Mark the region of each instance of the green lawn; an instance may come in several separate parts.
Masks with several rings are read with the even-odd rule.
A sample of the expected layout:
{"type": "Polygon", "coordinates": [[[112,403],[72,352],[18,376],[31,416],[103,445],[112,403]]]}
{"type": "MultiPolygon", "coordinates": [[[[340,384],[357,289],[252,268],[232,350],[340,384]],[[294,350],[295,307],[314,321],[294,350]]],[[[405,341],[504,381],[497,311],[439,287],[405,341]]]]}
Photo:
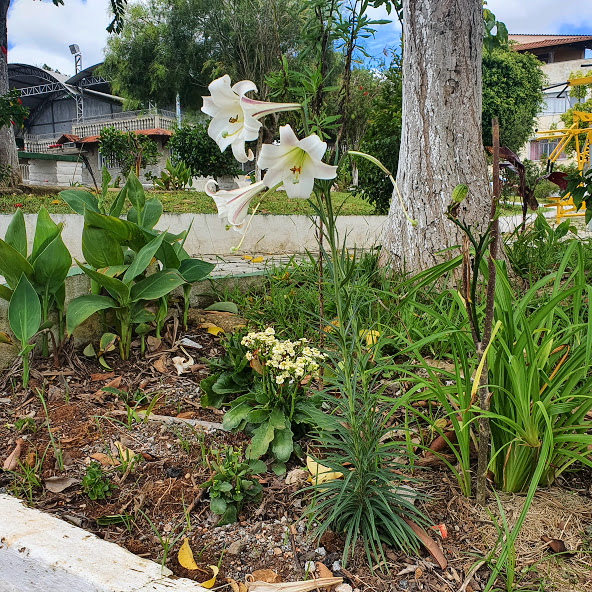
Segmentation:
{"type": "MultiPolygon", "coordinates": [[[[146,196],[154,196],[159,198],[163,205],[164,212],[173,213],[216,213],[216,208],[213,200],[204,193],[195,191],[175,192],[166,192],[148,191],[146,196]]],[[[37,213],[41,206],[45,206],[50,213],[72,213],[67,204],[61,200],[58,195],[40,195],[0,195],[0,213],[7,214],[13,213],[17,204],[21,204],[23,213],[37,213]]],[[[277,191],[263,199],[258,211],[259,214],[275,214],[284,215],[297,214],[308,215],[314,212],[306,199],[289,199],[284,191],[277,191]]],[[[371,215],[375,212],[373,206],[359,196],[335,191],[332,195],[335,209],[340,208],[341,215],[371,215]]],[[[111,200],[115,197],[116,193],[110,191],[107,201],[111,200]]],[[[255,199],[253,206],[257,203],[255,199]]]]}

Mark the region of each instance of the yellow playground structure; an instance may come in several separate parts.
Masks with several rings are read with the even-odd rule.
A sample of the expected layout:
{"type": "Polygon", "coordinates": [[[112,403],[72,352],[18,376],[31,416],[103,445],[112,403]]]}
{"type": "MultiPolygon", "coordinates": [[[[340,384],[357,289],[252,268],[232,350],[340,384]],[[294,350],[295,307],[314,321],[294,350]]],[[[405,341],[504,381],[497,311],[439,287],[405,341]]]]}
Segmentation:
{"type": "MultiPolygon", "coordinates": [[[[559,140],[558,144],[548,158],[548,167],[549,173],[553,163],[559,158],[569,141],[574,140],[575,156],[578,169],[581,173],[588,168],[590,156],[590,145],[592,141],[592,127],[588,127],[592,122],[592,113],[573,111],[573,123],[570,128],[542,131],[536,131],[537,139],[544,139],[559,140]]],[[[581,216],[585,216],[585,203],[578,212],[571,198],[568,193],[565,197],[550,198],[554,201],[544,207],[556,207],[556,220],[558,224],[560,218],[581,216]]],[[[566,87],[592,83],[592,76],[569,80],[565,83],[566,87]]]]}

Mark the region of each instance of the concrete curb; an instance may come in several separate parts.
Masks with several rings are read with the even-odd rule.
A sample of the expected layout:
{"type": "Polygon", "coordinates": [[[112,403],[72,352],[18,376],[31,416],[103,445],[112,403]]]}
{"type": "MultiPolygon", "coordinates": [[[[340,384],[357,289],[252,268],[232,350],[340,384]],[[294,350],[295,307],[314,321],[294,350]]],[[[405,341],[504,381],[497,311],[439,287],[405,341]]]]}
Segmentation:
{"type": "Polygon", "coordinates": [[[25,507],[21,500],[0,493],[0,592],[123,592],[205,592],[204,588],[186,578],[172,579],[170,570],[161,571],[161,565],[139,557],[111,542],[107,542],[84,530],[38,510],[25,507]]]}

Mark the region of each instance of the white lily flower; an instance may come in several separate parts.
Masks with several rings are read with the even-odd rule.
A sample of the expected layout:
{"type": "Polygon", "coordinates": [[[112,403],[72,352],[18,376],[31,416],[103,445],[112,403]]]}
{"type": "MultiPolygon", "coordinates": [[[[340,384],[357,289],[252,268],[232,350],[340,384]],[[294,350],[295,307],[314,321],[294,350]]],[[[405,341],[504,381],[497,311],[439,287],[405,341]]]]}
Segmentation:
{"type": "Polygon", "coordinates": [[[255,196],[267,187],[266,183],[260,181],[250,185],[231,190],[215,190],[217,183],[213,180],[209,180],[205,186],[205,190],[206,194],[214,199],[218,210],[218,217],[227,217],[229,223],[236,230],[241,231],[241,226],[247,217],[249,204],[255,196]]]}
{"type": "Polygon", "coordinates": [[[248,92],[257,90],[257,86],[251,81],[247,80],[239,82],[231,86],[231,80],[227,74],[209,84],[210,96],[203,97],[202,111],[213,118],[208,128],[208,134],[218,145],[223,152],[230,144],[234,156],[239,162],[243,163],[253,159],[253,151],[245,152],[245,141],[256,141],[262,124],[259,119],[270,113],[297,109],[301,108],[301,104],[274,103],[254,100],[244,95],[248,92]]]}
{"type": "Polygon", "coordinates": [[[265,183],[270,187],[283,182],[284,188],[289,198],[309,198],[314,186],[314,179],[332,179],[336,177],[338,167],[325,164],[321,160],[327,149],[327,145],[315,133],[299,141],[290,125],[280,127],[280,145],[274,145],[266,144],[262,146],[257,165],[262,169],[268,169],[264,179],[265,183]]]}

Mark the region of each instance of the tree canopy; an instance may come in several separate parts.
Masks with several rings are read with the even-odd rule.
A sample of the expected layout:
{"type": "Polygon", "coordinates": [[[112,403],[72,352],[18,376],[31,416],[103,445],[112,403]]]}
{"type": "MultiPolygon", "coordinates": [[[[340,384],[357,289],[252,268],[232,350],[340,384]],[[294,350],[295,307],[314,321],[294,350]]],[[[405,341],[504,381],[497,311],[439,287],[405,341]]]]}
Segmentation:
{"type": "Polygon", "coordinates": [[[486,146],[491,145],[491,121],[494,116],[498,117],[500,124],[500,143],[515,152],[519,151],[532,134],[537,116],[543,103],[542,87],[544,86],[545,78],[540,62],[533,54],[521,53],[508,49],[498,48],[483,54],[482,69],[483,82],[482,87],[482,129],[483,141],[486,146]]]}

